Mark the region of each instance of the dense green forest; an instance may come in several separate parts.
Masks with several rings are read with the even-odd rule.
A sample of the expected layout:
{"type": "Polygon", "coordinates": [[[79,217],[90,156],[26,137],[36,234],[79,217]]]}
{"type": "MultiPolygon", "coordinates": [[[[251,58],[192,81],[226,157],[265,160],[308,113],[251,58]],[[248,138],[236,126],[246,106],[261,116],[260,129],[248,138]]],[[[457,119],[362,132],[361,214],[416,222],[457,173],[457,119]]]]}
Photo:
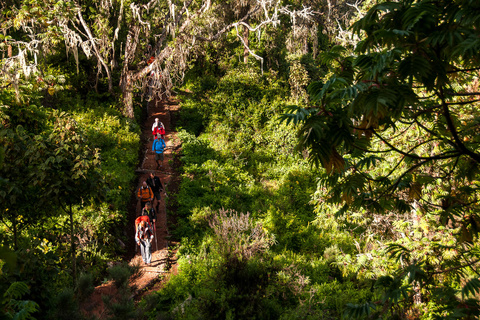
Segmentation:
{"type": "Polygon", "coordinates": [[[0,0],[0,217],[0,319],[87,319],[79,309],[96,287],[109,279],[125,284],[135,268],[122,263],[130,235],[126,232],[129,221],[128,205],[134,196],[141,144],[140,135],[148,101],[176,96],[182,103],[175,129],[183,145],[175,155],[180,182],[176,194],[169,194],[170,233],[177,242],[178,274],[167,277],[162,288],[134,304],[125,286],[125,301],[109,302],[108,319],[476,319],[480,314],[479,174],[480,152],[480,81],[480,3],[476,0],[400,0],[396,1],[292,0],[205,0],[107,0],[85,1],[51,0],[0,0]]]}

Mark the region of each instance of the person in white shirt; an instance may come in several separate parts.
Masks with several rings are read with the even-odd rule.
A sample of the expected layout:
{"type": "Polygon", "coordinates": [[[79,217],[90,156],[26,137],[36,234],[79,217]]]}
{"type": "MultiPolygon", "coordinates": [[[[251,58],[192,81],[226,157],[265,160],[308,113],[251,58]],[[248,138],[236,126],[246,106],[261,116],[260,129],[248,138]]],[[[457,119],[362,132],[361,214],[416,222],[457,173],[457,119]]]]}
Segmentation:
{"type": "Polygon", "coordinates": [[[159,118],[155,118],[155,121],[152,126],[152,131],[154,131],[156,127],[158,127],[161,122],[160,123],[159,118]]]}
{"type": "Polygon", "coordinates": [[[152,257],[151,252],[151,244],[154,237],[153,233],[149,225],[146,221],[141,221],[137,228],[135,236],[135,240],[141,249],[141,255],[143,260],[146,265],[150,265],[152,257]]]}

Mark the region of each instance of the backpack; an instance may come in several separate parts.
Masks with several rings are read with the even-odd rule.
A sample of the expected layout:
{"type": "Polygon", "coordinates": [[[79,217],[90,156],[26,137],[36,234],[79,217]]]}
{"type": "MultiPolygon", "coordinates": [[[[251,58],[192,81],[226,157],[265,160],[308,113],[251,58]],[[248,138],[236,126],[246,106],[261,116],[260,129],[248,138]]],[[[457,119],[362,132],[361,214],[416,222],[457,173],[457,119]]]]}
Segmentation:
{"type": "Polygon", "coordinates": [[[138,227],[142,221],[146,221],[150,227],[151,225],[151,223],[149,217],[145,215],[141,216],[140,216],[135,219],[135,229],[136,233],[138,231],[138,227]]]}
{"type": "Polygon", "coordinates": [[[159,151],[163,152],[164,148],[165,148],[165,144],[164,140],[160,139],[155,139],[153,143],[154,143],[154,149],[155,151],[159,151]],[[157,147],[160,143],[160,147],[158,149],[157,147]]]}

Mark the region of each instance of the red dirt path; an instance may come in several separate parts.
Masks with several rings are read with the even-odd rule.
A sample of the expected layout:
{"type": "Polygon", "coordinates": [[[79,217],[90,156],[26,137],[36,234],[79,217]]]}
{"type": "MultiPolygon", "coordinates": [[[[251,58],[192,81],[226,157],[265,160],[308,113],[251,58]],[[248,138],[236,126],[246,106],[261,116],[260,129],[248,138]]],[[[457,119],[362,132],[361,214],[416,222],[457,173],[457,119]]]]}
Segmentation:
{"type": "MultiPolygon", "coordinates": [[[[147,109],[148,113],[142,128],[143,155],[140,160],[140,167],[135,171],[139,174],[137,190],[148,177],[150,172],[154,172],[160,179],[164,187],[159,204],[154,203],[157,214],[157,219],[155,225],[156,232],[154,242],[152,246],[152,263],[147,267],[143,262],[139,250],[135,250],[135,254],[128,264],[140,266],[141,271],[140,276],[131,283],[132,287],[136,289],[134,296],[136,300],[161,286],[166,275],[177,272],[174,258],[168,256],[168,246],[172,247],[172,243],[169,243],[169,235],[167,227],[168,215],[165,199],[168,195],[169,185],[174,183],[175,177],[175,172],[172,167],[174,161],[172,152],[177,149],[180,145],[172,124],[172,117],[179,108],[178,103],[174,98],[157,102],[151,101],[147,109]],[[151,151],[153,139],[151,128],[155,118],[159,118],[164,125],[166,131],[165,140],[167,147],[163,167],[157,170],[153,152],[151,151]],[[165,268],[168,261],[172,269],[165,268]]],[[[88,316],[94,316],[101,319],[105,317],[105,310],[102,299],[102,295],[115,296],[116,291],[112,281],[95,288],[94,294],[82,306],[82,312],[88,316]]],[[[131,204],[129,216],[133,218],[131,224],[133,227],[134,219],[140,212],[140,202],[131,204]]],[[[134,234],[134,229],[132,226],[129,230],[133,240],[134,234]]]]}

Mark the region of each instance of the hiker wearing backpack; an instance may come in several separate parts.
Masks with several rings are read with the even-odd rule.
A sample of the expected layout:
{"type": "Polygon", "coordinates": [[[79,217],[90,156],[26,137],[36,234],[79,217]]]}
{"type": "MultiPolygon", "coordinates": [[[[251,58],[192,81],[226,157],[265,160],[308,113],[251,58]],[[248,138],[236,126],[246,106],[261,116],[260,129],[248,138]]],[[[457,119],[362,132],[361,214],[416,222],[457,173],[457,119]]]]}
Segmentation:
{"type": "Polygon", "coordinates": [[[141,209],[143,210],[147,202],[151,202],[153,199],[154,195],[151,189],[148,185],[146,181],[143,181],[142,185],[139,189],[137,193],[137,196],[141,203],[141,209]]]}
{"type": "Polygon", "coordinates": [[[152,126],[152,133],[154,137],[154,140],[157,139],[158,134],[165,135],[165,128],[163,123],[159,121],[159,118],[155,118],[155,121],[152,126]]]}
{"type": "Polygon", "coordinates": [[[154,135],[154,139],[157,139],[158,135],[165,135],[165,128],[162,122],[159,122],[158,126],[154,127],[152,134],[154,135]]]}
{"type": "Polygon", "coordinates": [[[152,146],[152,150],[155,154],[155,160],[157,164],[157,168],[162,167],[163,169],[164,151],[166,145],[162,135],[158,134],[156,139],[153,141],[152,146]]]}
{"type": "Polygon", "coordinates": [[[149,177],[146,181],[152,190],[154,197],[157,201],[155,206],[152,207],[157,208],[157,211],[159,211],[160,200],[161,198],[160,194],[163,190],[163,186],[159,177],[157,176],[152,172],[151,172],[149,177]]]}
{"type": "Polygon", "coordinates": [[[155,223],[156,219],[156,212],[154,208],[152,208],[152,206],[151,202],[148,202],[144,205],[146,206],[142,209],[141,216],[148,216],[152,224],[152,227],[155,223]]]}
{"type": "Polygon", "coordinates": [[[141,221],[137,226],[136,230],[135,239],[136,243],[140,246],[142,258],[145,264],[148,265],[151,263],[151,243],[154,237],[153,232],[147,221],[141,221]]]}
{"type": "Polygon", "coordinates": [[[152,126],[152,132],[154,131],[156,127],[160,124],[159,118],[155,118],[155,120],[152,126]]]}
{"type": "MultiPolygon", "coordinates": [[[[156,228],[155,224],[156,220],[156,212],[154,208],[152,208],[152,206],[151,202],[147,202],[145,206],[142,210],[141,214],[141,218],[147,217],[150,224],[150,227],[154,235],[156,236],[156,228]]],[[[158,247],[157,240],[155,237],[156,245],[156,250],[158,250],[158,247]]]]}

